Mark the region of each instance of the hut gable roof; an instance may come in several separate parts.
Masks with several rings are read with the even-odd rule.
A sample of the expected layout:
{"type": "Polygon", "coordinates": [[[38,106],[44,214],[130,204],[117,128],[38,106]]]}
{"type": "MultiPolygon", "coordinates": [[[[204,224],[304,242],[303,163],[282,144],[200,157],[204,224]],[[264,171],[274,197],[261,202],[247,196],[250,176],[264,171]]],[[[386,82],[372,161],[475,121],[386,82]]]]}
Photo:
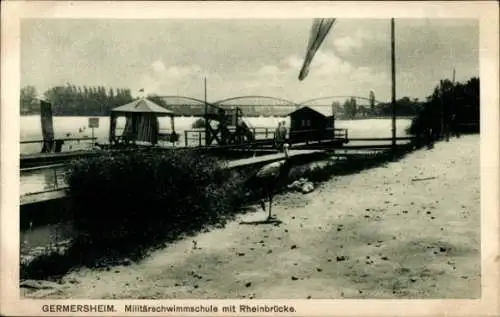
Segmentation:
{"type": "Polygon", "coordinates": [[[330,116],[331,116],[331,110],[325,107],[321,107],[313,108],[308,106],[304,106],[300,108],[299,108],[288,114],[288,116],[292,116],[293,115],[300,112],[309,111],[315,112],[325,117],[330,116]]]}
{"type": "Polygon", "coordinates": [[[169,115],[173,116],[175,113],[172,111],[164,108],[149,100],[145,98],[141,98],[130,103],[118,107],[111,110],[113,112],[132,113],[130,112],[139,113],[153,113],[158,114],[169,115]]]}

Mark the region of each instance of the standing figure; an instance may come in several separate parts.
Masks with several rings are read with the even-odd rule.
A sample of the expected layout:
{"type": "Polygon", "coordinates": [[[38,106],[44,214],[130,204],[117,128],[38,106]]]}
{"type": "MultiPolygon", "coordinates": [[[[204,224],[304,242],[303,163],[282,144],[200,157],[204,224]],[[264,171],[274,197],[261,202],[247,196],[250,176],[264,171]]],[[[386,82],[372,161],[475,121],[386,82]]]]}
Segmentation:
{"type": "Polygon", "coordinates": [[[279,150],[277,151],[282,152],[282,145],[284,144],[285,140],[284,136],[283,135],[282,122],[280,122],[279,121],[278,126],[275,130],[274,137],[274,146],[279,150]]]}
{"type": "Polygon", "coordinates": [[[282,128],[282,134],[284,142],[284,143],[288,143],[288,130],[286,126],[286,122],[284,121],[282,121],[281,130],[282,128]]]}

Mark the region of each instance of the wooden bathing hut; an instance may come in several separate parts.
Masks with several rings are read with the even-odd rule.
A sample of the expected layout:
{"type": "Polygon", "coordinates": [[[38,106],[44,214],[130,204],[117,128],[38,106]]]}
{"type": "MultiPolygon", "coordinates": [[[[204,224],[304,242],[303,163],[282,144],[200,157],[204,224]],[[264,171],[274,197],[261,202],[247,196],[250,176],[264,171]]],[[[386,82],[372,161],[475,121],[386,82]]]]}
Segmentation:
{"type": "Polygon", "coordinates": [[[174,122],[175,112],[164,108],[151,101],[146,98],[141,98],[125,105],[112,109],[110,116],[110,125],[109,138],[110,144],[136,144],[136,142],[144,142],[152,145],[156,145],[160,139],[169,141],[173,143],[177,142],[178,136],[175,132],[175,126],[174,122]],[[171,118],[171,133],[167,134],[161,134],[160,130],[158,117],[164,117],[165,115],[171,118]],[[126,117],[126,122],[121,136],[116,136],[116,121],[119,116],[126,117]]]}
{"type": "Polygon", "coordinates": [[[328,140],[334,138],[334,116],[329,116],[307,106],[305,106],[290,113],[290,122],[289,143],[299,143],[311,141],[315,141],[328,140]]]}

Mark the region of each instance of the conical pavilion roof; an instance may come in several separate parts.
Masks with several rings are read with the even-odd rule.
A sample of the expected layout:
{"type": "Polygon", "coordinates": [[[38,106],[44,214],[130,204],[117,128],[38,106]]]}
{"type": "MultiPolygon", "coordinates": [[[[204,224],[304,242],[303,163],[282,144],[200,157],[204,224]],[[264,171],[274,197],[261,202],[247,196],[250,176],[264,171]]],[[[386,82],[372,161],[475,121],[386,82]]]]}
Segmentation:
{"type": "Polygon", "coordinates": [[[172,116],[176,114],[173,111],[166,109],[149,100],[146,98],[143,98],[136,100],[127,104],[118,107],[111,110],[112,112],[131,113],[154,113],[160,115],[168,115],[172,116]]]}

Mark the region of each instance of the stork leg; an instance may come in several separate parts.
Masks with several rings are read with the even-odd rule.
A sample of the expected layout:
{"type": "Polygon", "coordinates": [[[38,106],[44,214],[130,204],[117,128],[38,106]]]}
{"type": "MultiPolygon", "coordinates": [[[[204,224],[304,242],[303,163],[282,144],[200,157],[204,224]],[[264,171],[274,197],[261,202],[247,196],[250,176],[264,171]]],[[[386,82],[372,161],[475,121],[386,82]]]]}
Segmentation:
{"type": "Polygon", "coordinates": [[[268,216],[268,220],[271,220],[272,218],[272,203],[273,195],[270,195],[269,197],[269,201],[268,216]]]}
{"type": "Polygon", "coordinates": [[[260,201],[260,205],[262,209],[265,213],[266,210],[266,208],[265,204],[266,204],[265,200],[261,199],[260,201]]]}

